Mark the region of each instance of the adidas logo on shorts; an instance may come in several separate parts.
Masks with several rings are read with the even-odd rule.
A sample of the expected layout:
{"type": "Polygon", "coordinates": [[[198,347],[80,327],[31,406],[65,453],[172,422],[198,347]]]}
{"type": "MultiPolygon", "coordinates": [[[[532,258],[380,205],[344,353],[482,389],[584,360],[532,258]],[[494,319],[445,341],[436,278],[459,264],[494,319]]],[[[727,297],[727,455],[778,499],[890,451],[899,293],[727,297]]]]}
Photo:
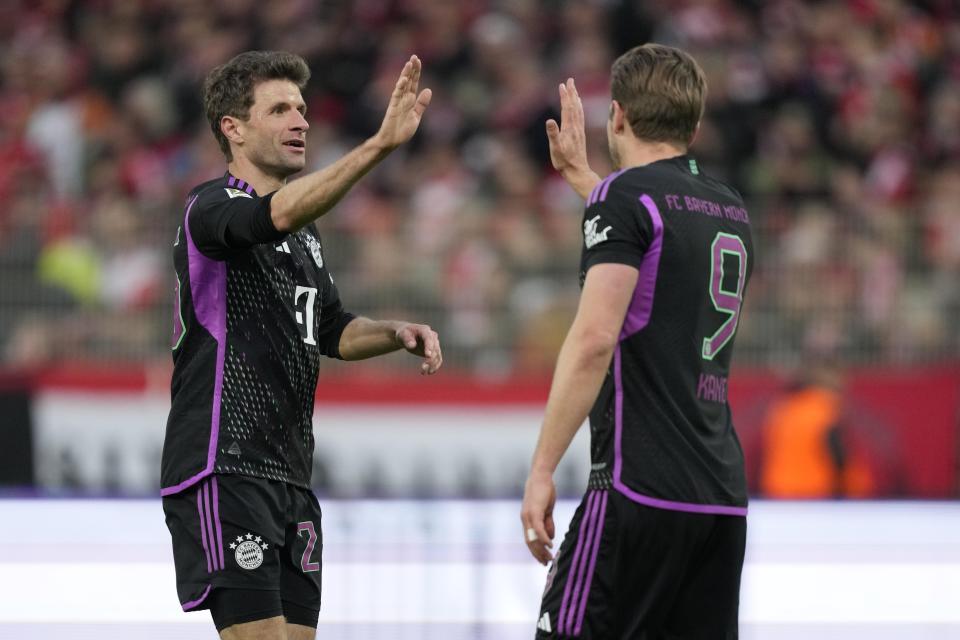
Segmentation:
{"type": "Polygon", "coordinates": [[[548,633],[552,632],[552,628],[550,620],[549,612],[545,612],[538,622],[537,628],[548,633]]]}

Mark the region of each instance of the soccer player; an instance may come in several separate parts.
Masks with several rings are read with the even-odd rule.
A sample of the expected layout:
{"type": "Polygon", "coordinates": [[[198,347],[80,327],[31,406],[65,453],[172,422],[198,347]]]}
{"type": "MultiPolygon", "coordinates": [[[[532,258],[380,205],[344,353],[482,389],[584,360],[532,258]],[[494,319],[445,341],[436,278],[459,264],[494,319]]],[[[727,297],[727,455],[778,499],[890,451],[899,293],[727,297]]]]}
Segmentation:
{"type": "Polygon", "coordinates": [[[583,110],[572,78],[560,87],[561,123],[546,122],[553,165],[586,201],[581,266],[581,297],[576,317],[560,351],[521,511],[525,539],[533,556],[544,565],[552,559],[537,625],[537,638],[640,639],[737,638],[739,588],[745,541],[747,501],[742,451],[731,420],[726,391],[731,351],[753,256],[748,215],[736,190],[706,175],[687,152],[703,115],[706,85],[702,70],[688,53],[651,43],[628,51],[613,63],[611,73],[612,102],[606,132],[615,172],[602,180],[587,166],[583,110]],[[591,433],[591,470],[587,492],[555,557],[551,558],[555,490],[552,473],[588,413],[591,433]]]}
{"type": "Polygon", "coordinates": [[[321,511],[310,486],[314,441],[311,424],[320,355],[356,361],[403,348],[422,359],[420,372],[432,375],[443,363],[437,334],[427,325],[365,319],[346,312],[324,260],[321,239],[311,222],[330,210],[358,179],[415,133],[432,96],[429,88],[417,93],[422,65],[414,55],[406,63],[392,93],[379,132],[328,167],[288,183],[286,179],[304,168],[308,125],[301,91],[311,75],[304,59],[290,53],[253,51],[241,54],[209,73],[202,92],[207,118],[228,164],[225,175],[191,189],[173,248],[177,280],[173,353],[172,404],[167,424],[161,471],[163,506],[172,539],[179,599],[184,610],[209,609],[223,640],[302,640],[315,638],[320,602],[321,511]]]}

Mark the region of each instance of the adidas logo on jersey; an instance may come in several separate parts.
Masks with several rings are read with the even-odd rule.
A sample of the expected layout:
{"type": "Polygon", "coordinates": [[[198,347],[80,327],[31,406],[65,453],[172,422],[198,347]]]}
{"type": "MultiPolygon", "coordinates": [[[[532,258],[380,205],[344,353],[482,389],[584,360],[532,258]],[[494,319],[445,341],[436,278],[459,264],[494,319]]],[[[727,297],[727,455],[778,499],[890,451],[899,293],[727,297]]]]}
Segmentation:
{"type": "Polygon", "coordinates": [[[545,612],[542,617],[538,620],[537,628],[548,633],[552,632],[552,628],[550,620],[549,612],[545,612]]]}
{"type": "Polygon", "coordinates": [[[225,188],[226,192],[231,199],[238,197],[252,198],[252,196],[244,191],[238,189],[230,188],[225,188]]]}

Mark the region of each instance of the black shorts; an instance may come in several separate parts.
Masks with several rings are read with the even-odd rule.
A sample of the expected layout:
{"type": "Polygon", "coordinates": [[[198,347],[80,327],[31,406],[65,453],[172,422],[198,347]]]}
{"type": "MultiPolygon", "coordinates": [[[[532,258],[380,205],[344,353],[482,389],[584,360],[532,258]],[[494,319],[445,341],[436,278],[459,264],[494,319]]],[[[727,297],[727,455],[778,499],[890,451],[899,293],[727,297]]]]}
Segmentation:
{"type": "Polygon", "coordinates": [[[214,475],[183,491],[163,498],[163,509],[172,538],[178,595],[184,612],[213,608],[217,627],[287,614],[287,608],[303,623],[304,611],[319,612],[321,599],[321,513],[318,501],[312,491],[276,481],[239,475],[214,475]],[[249,594],[243,601],[217,597],[227,590],[263,593],[263,603],[253,616],[228,612],[218,615],[218,602],[250,602],[249,594]]]}
{"type": "Polygon", "coordinates": [[[592,490],[587,493],[576,512],[549,572],[537,625],[537,638],[631,639],[656,640],[669,638],[727,640],[738,638],[739,593],[746,534],[746,517],[700,514],[651,508],[637,503],[613,490],[592,490]]]}

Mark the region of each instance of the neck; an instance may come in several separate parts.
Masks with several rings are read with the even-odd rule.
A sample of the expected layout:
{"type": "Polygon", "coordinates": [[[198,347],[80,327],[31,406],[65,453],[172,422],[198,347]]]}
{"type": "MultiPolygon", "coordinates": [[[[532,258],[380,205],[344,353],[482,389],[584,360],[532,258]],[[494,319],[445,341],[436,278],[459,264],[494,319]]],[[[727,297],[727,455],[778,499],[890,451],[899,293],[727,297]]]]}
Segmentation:
{"type": "Polygon", "coordinates": [[[228,171],[234,176],[252,185],[258,195],[264,195],[277,190],[286,183],[286,178],[268,173],[242,155],[235,153],[232,161],[228,163],[228,171]]]}
{"type": "Polygon", "coordinates": [[[676,143],[660,142],[651,142],[634,139],[623,145],[620,150],[621,170],[633,167],[646,165],[657,161],[684,155],[687,151],[687,147],[676,143]]]}

